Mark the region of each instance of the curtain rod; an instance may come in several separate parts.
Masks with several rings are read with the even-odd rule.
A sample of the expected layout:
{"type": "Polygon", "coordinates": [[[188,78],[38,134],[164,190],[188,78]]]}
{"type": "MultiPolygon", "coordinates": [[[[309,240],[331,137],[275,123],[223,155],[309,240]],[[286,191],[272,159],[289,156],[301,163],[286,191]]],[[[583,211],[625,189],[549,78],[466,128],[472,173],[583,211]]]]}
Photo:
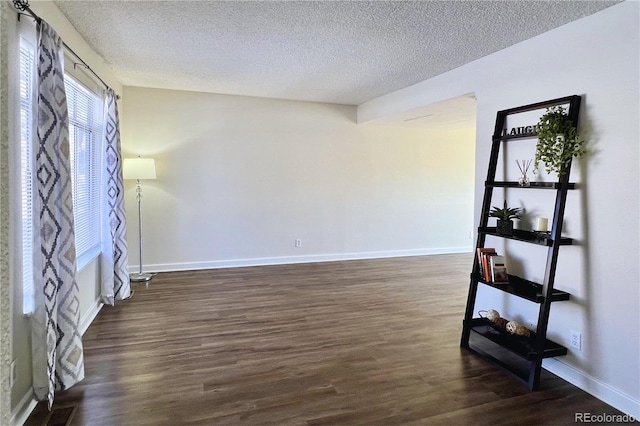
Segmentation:
{"type": "MultiPolygon", "coordinates": [[[[108,89],[112,89],[78,54],[63,41],[62,41],[64,48],[67,50],[80,61],[80,64],[74,64],[74,69],[76,65],[80,65],[84,68],[90,72],[101,82],[103,86],[108,89]]],[[[30,9],[28,0],[13,0],[13,4],[16,9],[20,11],[18,16],[18,20],[19,19],[21,12],[25,12],[38,23],[43,20],[34,12],[30,9]]],[[[120,100],[120,95],[116,94],[116,98],[120,100]]]]}

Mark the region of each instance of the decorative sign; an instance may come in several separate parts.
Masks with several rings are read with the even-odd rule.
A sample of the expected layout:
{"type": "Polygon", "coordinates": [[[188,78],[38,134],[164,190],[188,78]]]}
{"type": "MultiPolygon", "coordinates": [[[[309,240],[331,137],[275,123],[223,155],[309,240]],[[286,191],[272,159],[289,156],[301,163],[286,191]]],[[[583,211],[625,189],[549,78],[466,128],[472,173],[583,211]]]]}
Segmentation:
{"type": "Polygon", "coordinates": [[[527,136],[535,136],[537,133],[537,125],[529,125],[527,126],[517,127],[513,127],[509,132],[507,128],[503,129],[502,136],[514,136],[518,135],[527,136]]]}

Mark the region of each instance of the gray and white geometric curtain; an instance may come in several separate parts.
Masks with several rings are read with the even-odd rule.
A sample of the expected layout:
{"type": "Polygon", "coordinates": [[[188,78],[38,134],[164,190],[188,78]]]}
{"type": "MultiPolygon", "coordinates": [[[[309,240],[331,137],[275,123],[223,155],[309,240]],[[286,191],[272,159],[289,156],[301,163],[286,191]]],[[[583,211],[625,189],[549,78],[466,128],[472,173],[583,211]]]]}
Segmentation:
{"type": "Polygon", "coordinates": [[[75,277],[76,261],[71,176],[71,165],[67,107],[64,82],[62,40],[49,25],[42,21],[38,25],[37,104],[37,140],[35,166],[36,189],[35,210],[35,228],[38,232],[34,255],[35,277],[35,309],[32,319],[33,377],[34,391],[38,399],[47,400],[50,408],[54,398],[54,390],[65,390],[84,378],[84,362],[81,335],[78,328],[80,317],[78,288],[75,277]]]}
{"type": "Polygon", "coordinates": [[[101,257],[102,283],[101,297],[104,304],[114,305],[115,300],[122,300],[130,296],[130,283],[128,269],[128,253],[126,237],[126,223],[124,205],[124,191],[122,169],[122,160],[120,142],[119,121],[115,93],[111,88],[106,91],[105,108],[105,143],[106,149],[103,164],[103,192],[102,249],[101,257]]]}

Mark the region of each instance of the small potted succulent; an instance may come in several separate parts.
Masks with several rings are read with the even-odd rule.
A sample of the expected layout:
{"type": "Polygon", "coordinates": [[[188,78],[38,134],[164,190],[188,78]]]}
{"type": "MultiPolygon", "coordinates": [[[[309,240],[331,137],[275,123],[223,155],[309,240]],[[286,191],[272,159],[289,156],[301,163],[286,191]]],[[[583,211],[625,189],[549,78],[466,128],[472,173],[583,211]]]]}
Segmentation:
{"type": "Polygon", "coordinates": [[[489,213],[489,217],[494,217],[498,219],[496,229],[496,233],[502,235],[513,235],[513,223],[512,219],[516,219],[520,218],[520,214],[523,210],[519,208],[509,208],[505,199],[502,209],[494,206],[493,206],[489,213]]]}
{"type": "Polygon", "coordinates": [[[542,115],[536,128],[538,139],[535,156],[534,172],[537,170],[539,162],[544,162],[546,173],[556,172],[560,176],[566,173],[573,157],[579,157],[586,153],[585,142],[577,132],[566,112],[564,107],[559,106],[551,108],[547,108],[546,114],[542,115]]]}

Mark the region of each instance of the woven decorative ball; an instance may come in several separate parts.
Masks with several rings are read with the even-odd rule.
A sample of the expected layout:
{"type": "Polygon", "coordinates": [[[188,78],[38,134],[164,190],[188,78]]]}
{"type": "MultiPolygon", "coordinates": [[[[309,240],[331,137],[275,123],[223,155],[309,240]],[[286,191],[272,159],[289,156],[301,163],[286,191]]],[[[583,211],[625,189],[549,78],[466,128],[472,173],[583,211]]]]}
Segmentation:
{"type": "Polygon", "coordinates": [[[519,336],[526,337],[530,337],[531,333],[529,329],[522,325],[518,325],[520,326],[516,327],[516,331],[515,334],[519,336]]]}
{"type": "Polygon", "coordinates": [[[509,321],[506,325],[506,330],[510,333],[514,335],[526,337],[530,337],[530,331],[524,326],[514,321],[509,321]]]}
{"type": "Polygon", "coordinates": [[[487,312],[486,316],[488,320],[495,323],[499,318],[500,320],[500,316],[499,312],[493,309],[489,309],[487,312]]]}

